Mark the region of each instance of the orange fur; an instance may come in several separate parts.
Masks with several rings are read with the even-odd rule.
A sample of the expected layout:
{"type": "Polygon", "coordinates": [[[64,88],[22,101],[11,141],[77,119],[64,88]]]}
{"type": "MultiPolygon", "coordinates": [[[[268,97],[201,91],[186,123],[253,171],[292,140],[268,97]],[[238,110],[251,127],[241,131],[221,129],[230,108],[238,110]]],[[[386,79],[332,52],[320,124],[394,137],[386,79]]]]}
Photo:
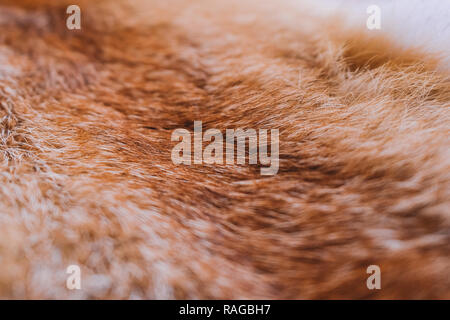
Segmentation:
{"type": "Polygon", "coordinates": [[[414,50],[401,49],[388,39],[342,29],[335,21],[325,22],[287,4],[259,1],[78,1],[82,9],[82,31],[69,31],[65,27],[67,1],[0,1],[0,184],[0,298],[426,298],[449,298],[449,127],[450,85],[448,73],[435,70],[438,59],[414,50]],[[194,120],[201,120],[205,128],[280,128],[280,170],[275,177],[263,177],[254,165],[207,165],[177,166],[172,163],[170,133],[177,128],[192,128],[194,120]],[[83,291],[68,291],[65,286],[67,265],[77,264],[82,267],[83,291]],[[369,291],[366,286],[366,267],[374,263],[382,269],[382,290],[369,291]]]}

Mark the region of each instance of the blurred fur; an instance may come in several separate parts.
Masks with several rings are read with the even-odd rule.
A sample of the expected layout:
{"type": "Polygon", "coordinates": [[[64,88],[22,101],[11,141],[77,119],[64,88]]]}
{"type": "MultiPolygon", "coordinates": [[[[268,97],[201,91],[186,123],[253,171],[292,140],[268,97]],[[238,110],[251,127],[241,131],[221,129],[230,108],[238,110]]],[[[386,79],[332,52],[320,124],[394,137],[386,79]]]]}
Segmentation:
{"type": "Polygon", "coordinates": [[[449,150],[450,81],[447,73],[435,70],[440,58],[401,47],[379,33],[365,33],[342,27],[338,20],[317,18],[297,3],[253,1],[78,1],[82,10],[82,31],[69,31],[65,27],[67,1],[2,1],[0,8],[0,298],[276,298],[449,298],[449,192],[450,157],[449,150]],[[256,166],[208,165],[177,166],[172,163],[170,133],[177,128],[192,128],[193,120],[201,120],[206,128],[280,128],[280,169],[277,176],[263,177],[256,166]],[[66,267],[72,263],[82,266],[82,291],[66,290],[66,267]],[[382,290],[369,291],[366,286],[366,267],[374,263],[382,267],[382,290]]]}

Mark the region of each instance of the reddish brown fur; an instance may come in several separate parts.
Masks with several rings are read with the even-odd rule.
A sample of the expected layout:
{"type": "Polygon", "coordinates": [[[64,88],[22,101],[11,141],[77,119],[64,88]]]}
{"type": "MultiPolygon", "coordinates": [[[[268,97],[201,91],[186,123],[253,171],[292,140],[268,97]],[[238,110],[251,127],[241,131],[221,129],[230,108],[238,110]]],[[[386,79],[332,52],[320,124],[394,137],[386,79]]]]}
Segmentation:
{"type": "Polygon", "coordinates": [[[0,168],[0,298],[442,298],[449,298],[449,127],[450,85],[448,73],[434,71],[438,59],[398,48],[388,40],[340,29],[286,5],[247,1],[77,1],[82,9],[82,31],[69,31],[65,27],[67,1],[1,1],[0,12],[0,115],[1,121],[0,168]],[[274,177],[261,177],[258,166],[218,165],[177,166],[171,162],[171,132],[178,127],[192,129],[194,120],[202,120],[205,128],[280,128],[280,171],[274,177]],[[80,264],[83,274],[83,291],[68,291],[65,286],[67,265],[80,264]],[[369,291],[366,286],[366,267],[374,263],[382,269],[382,291],[369,291]]]}

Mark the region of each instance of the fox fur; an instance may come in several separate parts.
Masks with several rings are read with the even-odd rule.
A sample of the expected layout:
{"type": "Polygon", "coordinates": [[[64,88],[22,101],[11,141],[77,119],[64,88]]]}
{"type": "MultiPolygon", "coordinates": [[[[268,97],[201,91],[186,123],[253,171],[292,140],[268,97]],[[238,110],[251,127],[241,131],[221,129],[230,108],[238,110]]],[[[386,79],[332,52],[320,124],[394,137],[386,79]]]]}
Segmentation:
{"type": "Polygon", "coordinates": [[[66,29],[66,9],[73,1],[29,0],[0,0],[0,299],[389,299],[450,299],[449,256],[450,226],[450,78],[443,54],[405,45],[382,30],[374,32],[350,26],[345,16],[316,14],[310,1],[189,0],[76,0],[82,11],[82,30],[66,29]],[[195,120],[202,121],[204,128],[257,128],[280,129],[280,155],[278,175],[261,177],[258,165],[175,165],[171,160],[171,132],[178,128],[192,129],[195,120]],[[67,266],[79,265],[82,272],[82,290],[67,290],[67,266]],[[368,290],[366,268],[371,265],[381,266],[381,290],[368,290]]]}

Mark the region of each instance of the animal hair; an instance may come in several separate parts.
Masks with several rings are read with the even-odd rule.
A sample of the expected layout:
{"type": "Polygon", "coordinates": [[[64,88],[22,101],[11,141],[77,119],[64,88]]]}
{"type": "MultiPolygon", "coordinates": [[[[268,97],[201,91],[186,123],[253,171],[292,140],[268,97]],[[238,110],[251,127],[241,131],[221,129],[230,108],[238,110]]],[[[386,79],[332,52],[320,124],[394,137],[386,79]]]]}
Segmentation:
{"type": "Polygon", "coordinates": [[[73,1],[1,0],[0,11],[0,297],[36,299],[186,299],[313,299],[356,298],[449,299],[450,156],[449,152],[450,76],[441,66],[442,56],[403,45],[385,33],[347,26],[344,17],[315,15],[303,1],[209,0],[113,0],[76,0],[82,11],[81,30],[66,29],[66,9],[73,1]],[[279,172],[272,176],[262,176],[258,165],[219,164],[175,165],[171,159],[171,133],[179,127],[192,131],[194,121],[202,121],[204,129],[252,128],[279,129],[279,172]],[[76,264],[82,268],[82,290],[66,289],[66,267],[76,264]],[[368,265],[381,266],[382,290],[367,290],[368,265]]]}

